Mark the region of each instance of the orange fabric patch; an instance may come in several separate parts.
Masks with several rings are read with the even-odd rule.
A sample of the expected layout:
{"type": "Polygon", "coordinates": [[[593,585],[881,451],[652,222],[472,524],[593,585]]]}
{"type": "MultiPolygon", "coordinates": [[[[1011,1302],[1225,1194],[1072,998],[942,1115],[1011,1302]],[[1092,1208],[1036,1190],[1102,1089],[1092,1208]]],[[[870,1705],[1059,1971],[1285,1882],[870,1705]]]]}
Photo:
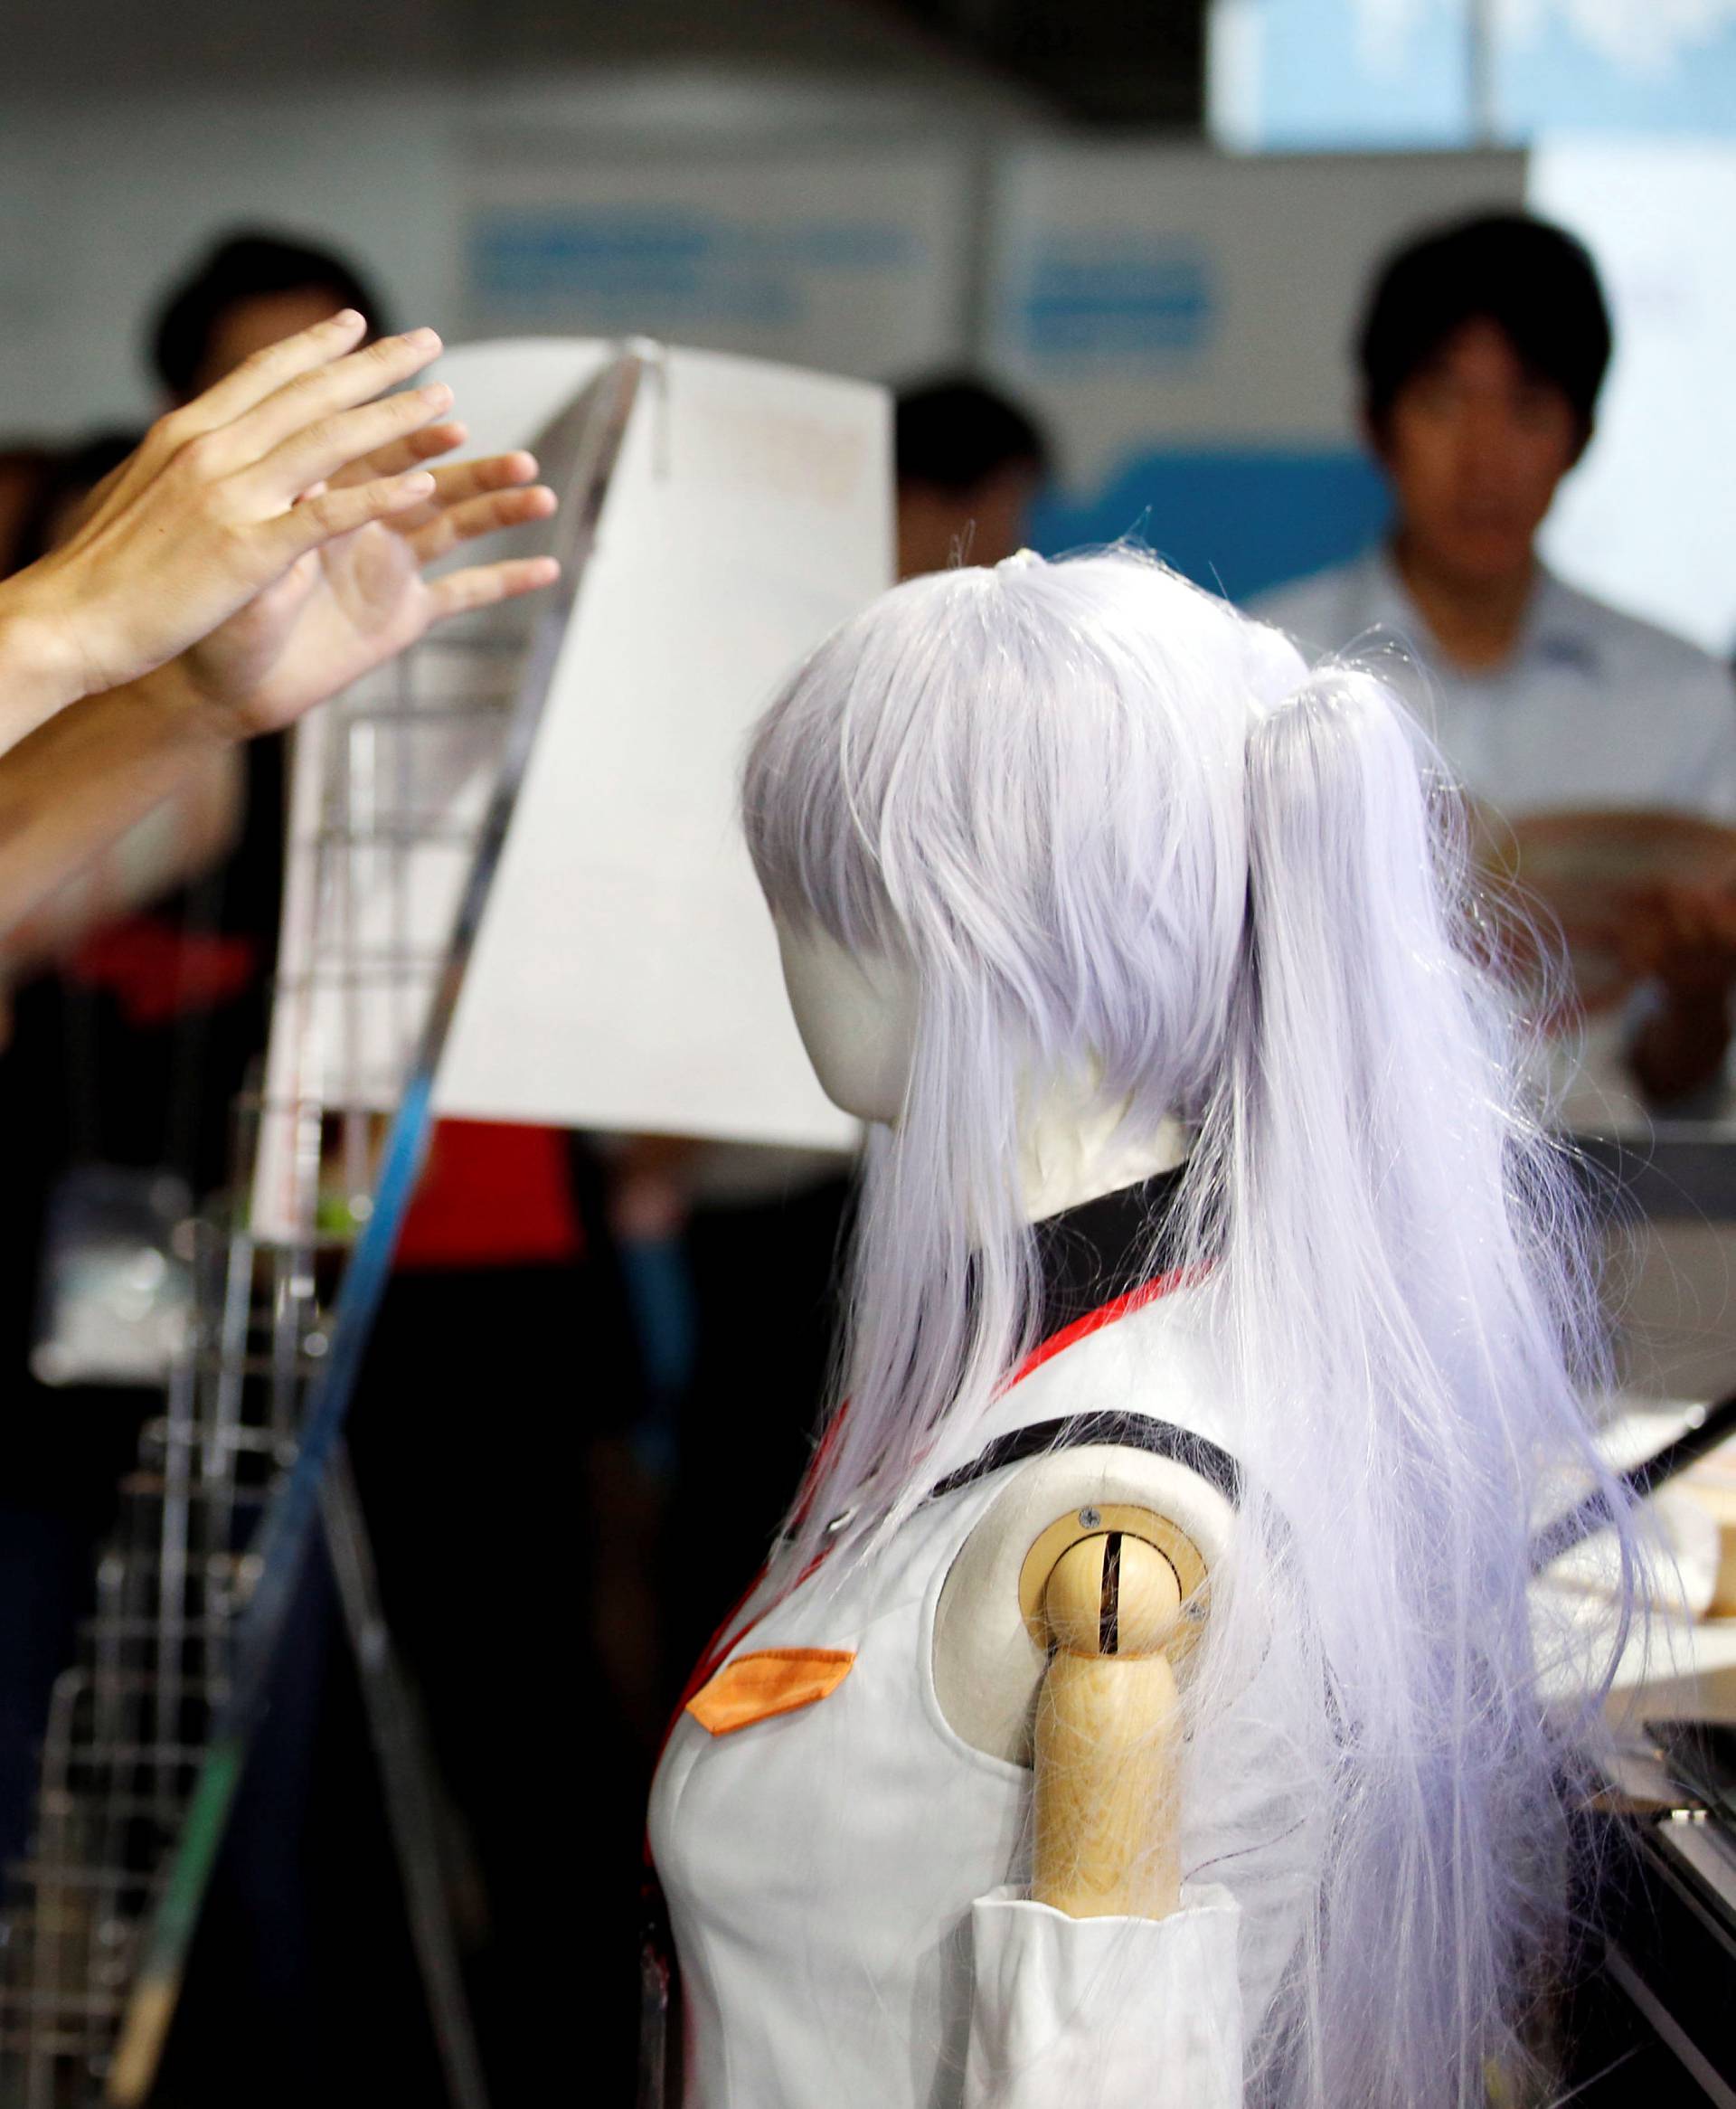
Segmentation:
{"type": "Polygon", "coordinates": [[[763,1719],[795,1711],[829,1697],[847,1677],[855,1660],[854,1650],[790,1648],[754,1651],[740,1657],[718,1671],[687,1703],[686,1710],[714,1736],[729,1734],[763,1719]]]}

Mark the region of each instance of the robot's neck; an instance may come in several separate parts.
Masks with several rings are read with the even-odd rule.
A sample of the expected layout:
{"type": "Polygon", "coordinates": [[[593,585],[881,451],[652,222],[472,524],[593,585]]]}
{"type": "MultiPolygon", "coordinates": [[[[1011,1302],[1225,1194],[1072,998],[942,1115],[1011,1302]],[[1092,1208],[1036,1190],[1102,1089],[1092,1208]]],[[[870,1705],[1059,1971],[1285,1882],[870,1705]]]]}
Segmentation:
{"type": "Polygon", "coordinates": [[[1189,1140],[1183,1123],[1172,1115],[1153,1130],[1124,1130],[1121,1107],[1105,1102],[1090,1080],[1081,1079],[1076,1083],[1052,1083],[1020,1121],[1020,1169],[1028,1218],[1036,1222],[1107,1193],[1141,1182],[1184,1161],[1189,1140]]]}

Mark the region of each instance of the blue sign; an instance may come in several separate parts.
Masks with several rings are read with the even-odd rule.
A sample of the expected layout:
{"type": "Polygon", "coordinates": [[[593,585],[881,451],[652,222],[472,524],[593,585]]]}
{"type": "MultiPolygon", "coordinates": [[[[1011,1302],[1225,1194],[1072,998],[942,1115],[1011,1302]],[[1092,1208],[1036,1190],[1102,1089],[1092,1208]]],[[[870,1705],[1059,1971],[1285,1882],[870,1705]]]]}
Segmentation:
{"type": "Polygon", "coordinates": [[[788,326],[806,306],[806,280],[834,274],[853,276],[904,271],[915,260],[919,243],[908,226],[880,221],[825,218],[756,226],[727,214],[676,206],[619,205],[495,209],[481,214],[471,231],[471,277],[478,297],[497,316],[576,313],[590,327],[681,329],[724,320],[788,326]]]}
{"type": "Polygon", "coordinates": [[[1024,274],[1007,296],[1014,320],[1015,340],[1024,356],[1036,365],[1075,370],[1083,365],[1170,365],[1204,351],[1212,339],[1216,312],[1210,257],[1201,245],[1189,241],[1105,242],[1100,236],[1046,229],[1024,274]]]}

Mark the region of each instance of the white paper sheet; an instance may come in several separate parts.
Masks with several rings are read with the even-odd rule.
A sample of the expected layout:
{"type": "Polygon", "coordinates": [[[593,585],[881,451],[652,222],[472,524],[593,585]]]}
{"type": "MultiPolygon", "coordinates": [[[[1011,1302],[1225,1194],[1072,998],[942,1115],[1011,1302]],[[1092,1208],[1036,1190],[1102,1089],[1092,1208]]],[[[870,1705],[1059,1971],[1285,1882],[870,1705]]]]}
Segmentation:
{"type": "Polygon", "coordinates": [[[442,1110],[476,1116],[819,1146],[847,1146],[854,1128],[819,1092],[788,1013],[773,938],[734,818],[736,779],[749,727],[802,653],[889,582],[892,540],[888,405],[881,390],[719,355],[671,351],[640,393],[462,998],[438,1094],[442,1110]]]}
{"type": "MultiPolygon", "coordinates": [[[[436,1086],[439,1111],[463,1116],[844,1149],[854,1129],[818,1092],[787,1010],[773,938],[734,818],[736,774],[749,726],[802,653],[888,582],[892,540],[888,402],[879,389],[716,355],[656,351],[628,425],[436,1086]]],[[[392,1105],[469,863],[468,840],[490,790],[505,719],[444,716],[451,703],[510,693],[521,663],[514,651],[423,648],[301,728],[293,771],[288,872],[266,1096],[254,1214],[263,1234],[287,1236],[307,1220],[316,1130],[283,1108],[392,1105]],[[396,695],[413,705],[408,723],[367,710],[396,695]],[[377,963],[409,955],[430,965],[409,979],[377,963]]],[[[441,363],[478,454],[533,443],[599,372],[615,346],[550,340],[462,348],[441,363]]]]}

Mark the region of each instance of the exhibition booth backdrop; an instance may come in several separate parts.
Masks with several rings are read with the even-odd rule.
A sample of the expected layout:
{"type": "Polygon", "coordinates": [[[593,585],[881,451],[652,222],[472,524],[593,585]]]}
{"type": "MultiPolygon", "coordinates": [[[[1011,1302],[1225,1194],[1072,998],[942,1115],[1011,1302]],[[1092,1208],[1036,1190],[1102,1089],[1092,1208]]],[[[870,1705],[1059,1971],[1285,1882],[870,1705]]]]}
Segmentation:
{"type": "Polygon", "coordinates": [[[1462,211],[1529,199],[1588,238],[1609,280],[1620,342],[1601,432],[1552,524],[1549,551],[1569,575],[1722,651],[1736,638],[1736,413],[1722,382],[1736,303],[1719,237],[1736,202],[1736,147],[1730,142],[1543,137],[1528,151],[1233,156],[1203,147],[1099,145],[932,101],[779,86],[668,103],[548,81],[533,90],[178,101],[9,109],[0,128],[0,185],[15,205],[0,228],[0,431],[56,433],[140,421],[150,407],[139,355],[139,319],[166,279],[218,229],[249,220],[330,239],[361,257],[403,317],[435,317],[455,338],[633,334],[890,383],[965,364],[1025,395],[1053,429],[1060,471],[1034,530],[1046,551],[1138,533],[1190,573],[1242,595],[1343,557],[1378,527],[1382,494],[1359,447],[1346,350],[1362,290],[1379,254],[1413,226],[1462,211]]]}

